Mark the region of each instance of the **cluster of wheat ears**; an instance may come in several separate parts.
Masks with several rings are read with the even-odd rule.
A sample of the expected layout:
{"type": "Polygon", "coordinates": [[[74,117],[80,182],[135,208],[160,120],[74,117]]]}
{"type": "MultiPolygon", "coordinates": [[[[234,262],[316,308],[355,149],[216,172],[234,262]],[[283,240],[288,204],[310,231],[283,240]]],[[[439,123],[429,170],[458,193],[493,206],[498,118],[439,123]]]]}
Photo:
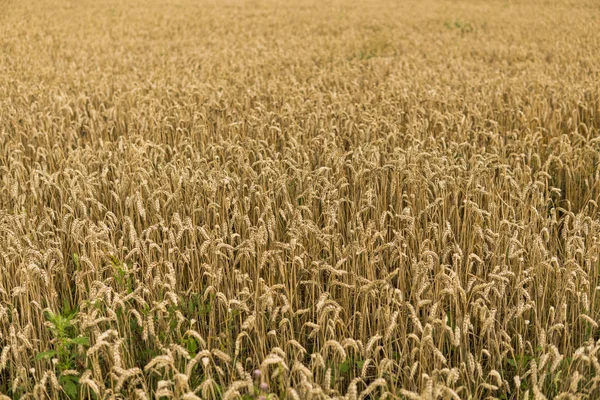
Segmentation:
{"type": "Polygon", "coordinates": [[[30,1],[0,1],[0,399],[486,399],[572,399],[600,397],[600,24],[598,2],[464,1],[399,2],[388,0],[322,2],[317,0],[143,1],[30,1]]]}

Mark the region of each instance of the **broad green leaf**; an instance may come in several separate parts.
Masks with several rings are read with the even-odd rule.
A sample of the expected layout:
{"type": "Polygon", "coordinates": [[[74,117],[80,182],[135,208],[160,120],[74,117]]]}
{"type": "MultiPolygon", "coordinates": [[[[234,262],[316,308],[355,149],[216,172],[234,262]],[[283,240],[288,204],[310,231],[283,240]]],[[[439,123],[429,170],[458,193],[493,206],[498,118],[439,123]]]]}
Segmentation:
{"type": "Polygon", "coordinates": [[[340,373],[345,374],[349,372],[351,367],[350,363],[352,362],[349,360],[347,360],[341,364],[340,365],[339,367],[340,373]]]}
{"type": "Polygon", "coordinates": [[[41,352],[36,354],[36,360],[41,360],[48,359],[52,358],[56,356],[56,351],[53,350],[49,350],[51,351],[41,352]]]}
{"type": "Polygon", "coordinates": [[[88,337],[84,336],[80,336],[69,340],[71,341],[68,341],[73,344],[80,345],[89,346],[90,342],[88,337]]]}

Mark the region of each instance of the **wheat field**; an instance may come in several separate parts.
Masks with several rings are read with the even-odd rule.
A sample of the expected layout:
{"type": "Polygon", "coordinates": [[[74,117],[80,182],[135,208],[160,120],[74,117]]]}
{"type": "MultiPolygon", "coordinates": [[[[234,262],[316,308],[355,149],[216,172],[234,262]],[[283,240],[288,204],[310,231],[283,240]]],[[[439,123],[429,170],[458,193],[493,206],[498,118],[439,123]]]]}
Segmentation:
{"type": "Polygon", "coordinates": [[[600,399],[600,5],[595,1],[531,1],[257,0],[81,0],[0,0],[0,399],[247,399],[600,399]]]}

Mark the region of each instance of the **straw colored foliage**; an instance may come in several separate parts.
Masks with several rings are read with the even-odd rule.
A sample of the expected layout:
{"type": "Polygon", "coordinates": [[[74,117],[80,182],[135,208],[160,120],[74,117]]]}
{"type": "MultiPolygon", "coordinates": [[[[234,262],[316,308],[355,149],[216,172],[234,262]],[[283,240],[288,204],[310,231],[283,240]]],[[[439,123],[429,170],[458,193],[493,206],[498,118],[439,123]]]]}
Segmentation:
{"type": "Polygon", "coordinates": [[[0,398],[5,399],[334,399],[592,399],[600,397],[600,10],[596,1],[532,1],[254,0],[80,1],[0,0],[0,398]]]}

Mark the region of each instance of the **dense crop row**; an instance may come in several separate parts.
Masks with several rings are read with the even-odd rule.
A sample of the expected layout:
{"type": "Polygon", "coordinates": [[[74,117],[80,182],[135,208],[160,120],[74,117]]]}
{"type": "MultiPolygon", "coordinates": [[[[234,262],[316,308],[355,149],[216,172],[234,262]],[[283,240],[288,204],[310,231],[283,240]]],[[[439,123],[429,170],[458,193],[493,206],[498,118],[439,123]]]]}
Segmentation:
{"type": "Polygon", "coordinates": [[[600,135],[600,44],[598,8],[595,2],[441,1],[406,4],[380,0],[366,2],[274,1],[61,1],[0,1],[0,398],[132,398],[215,399],[219,398],[364,399],[597,398],[600,394],[600,135]]]}

